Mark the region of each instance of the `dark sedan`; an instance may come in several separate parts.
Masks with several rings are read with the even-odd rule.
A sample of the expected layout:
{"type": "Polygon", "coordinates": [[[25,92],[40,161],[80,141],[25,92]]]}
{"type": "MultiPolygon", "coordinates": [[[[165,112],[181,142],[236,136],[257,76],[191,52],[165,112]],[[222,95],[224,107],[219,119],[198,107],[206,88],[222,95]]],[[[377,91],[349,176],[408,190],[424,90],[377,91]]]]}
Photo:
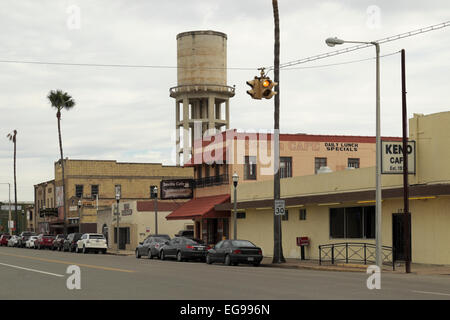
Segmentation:
{"type": "Polygon", "coordinates": [[[248,264],[252,264],[255,266],[259,266],[261,261],[263,257],[261,248],[256,246],[248,240],[223,240],[216,244],[213,248],[208,250],[206,258],[206,263],[210,264],[214,262],[221,262],[227,265],[238,265],[239,263],[248,264]]]}
{"type": "Polygon", "coordinates": [[[180,262],[186,260],[192,260],[197,259],[204,260],[206,255],[207,250],[207,246],[200,244],[192,239],[181,237],[175,237],[163,246],[160,251],[160,259],[164,260],[169,257],[175,258],[180,262]]]}
{"type": "Polygon", "coordinates": [[[56,250],[61,251],[63,248],[65,238],[63,234],[58,234],[53,242],[52,249],[52,250],[56,250]]]}
{"type": "Polygon", "coordinates": [[[63,243],[63,251],[75,252],[77,245],[78,240],[80,240],[83,234],[81,233],[70,233],[66,238],[63,243]]]}
{"type": "Polygon", "coordinates": [[[139,244],[135,251],[136,257],[136,258],[140,258],[142,256],[148,256],[149,259],[152,259],[154,257],[159,257],[160,250],[165,244],[168,240],[171,240],[165,237],[155,236],[150,236],[145,239],[144,242],[139,243],[139,244]]]}

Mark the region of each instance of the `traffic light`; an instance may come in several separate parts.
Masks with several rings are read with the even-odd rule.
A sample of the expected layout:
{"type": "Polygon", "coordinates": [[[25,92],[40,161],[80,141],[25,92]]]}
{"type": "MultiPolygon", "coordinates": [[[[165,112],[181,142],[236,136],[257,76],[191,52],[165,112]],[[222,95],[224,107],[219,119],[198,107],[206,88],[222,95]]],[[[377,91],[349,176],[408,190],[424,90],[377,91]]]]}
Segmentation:
{"type": "Polygon", "coordinates": [[[279,83],[277,83],[273,81],[268,78],[262,78],[260,79],[262,91],[262,97],[266,98],[267,99],[271,99],[272,97],[273,96],[277,94],[277,92],[272,89],[279,83]]]}
{"type": "Polygon", "coordinates": [[[255,76],[254,80],[249,81],[245,82],[252,88],[246,92],[249,94],[253,99],[261,99],[262,97],[262,92],[261,83],[259,78],[255,76]]]}

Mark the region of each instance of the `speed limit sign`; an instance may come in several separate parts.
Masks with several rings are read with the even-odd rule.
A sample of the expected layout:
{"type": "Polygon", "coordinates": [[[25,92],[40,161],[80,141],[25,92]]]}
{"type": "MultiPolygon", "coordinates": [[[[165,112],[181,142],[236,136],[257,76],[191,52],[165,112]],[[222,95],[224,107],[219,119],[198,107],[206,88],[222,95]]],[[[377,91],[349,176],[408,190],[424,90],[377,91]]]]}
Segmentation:
{"type": "Polygon", "coordinates": [[[285,213],[285,200],[275,200],[275,215],[284,215],[285,213]]]}

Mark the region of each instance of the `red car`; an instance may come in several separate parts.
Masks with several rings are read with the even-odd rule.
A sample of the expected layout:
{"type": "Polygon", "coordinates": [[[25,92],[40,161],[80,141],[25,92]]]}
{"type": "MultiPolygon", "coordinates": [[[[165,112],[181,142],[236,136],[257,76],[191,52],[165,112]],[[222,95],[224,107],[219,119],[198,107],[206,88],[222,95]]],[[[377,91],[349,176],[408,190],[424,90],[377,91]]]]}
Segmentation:
{"type": "Polygon", "coordinates": [[[8,241],[11,237],[11,235],[4,234],[0,236],[0,246],[6,246],[8,245],[8,241]]]}
{"type": "Polygon", "coordinates": [[[33,246],[37,249],[41,249],[45,248],[52,249],[53,243],[54,239],[55,241],[55,236],[51,235],[41,235],[35,242],[35,246],[33,246]]]}

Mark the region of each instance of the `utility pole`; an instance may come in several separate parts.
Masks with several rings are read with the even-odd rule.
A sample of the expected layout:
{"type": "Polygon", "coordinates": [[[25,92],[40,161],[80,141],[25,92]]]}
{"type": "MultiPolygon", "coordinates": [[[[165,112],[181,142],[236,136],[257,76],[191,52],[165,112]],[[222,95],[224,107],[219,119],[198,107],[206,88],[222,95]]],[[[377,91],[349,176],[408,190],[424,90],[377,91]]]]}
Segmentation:
{"type": "Polygon", "coordinates": [[[155,185],[154,190],[154,201],[155,219],[155,234],[158,234],[158,219],[157,221],[158,213],[157,201],[158,193],[158,189],[155,185]]]}
{"type": "Polygon", "coordinates": [[[409,211],[409,197],[408,174],[408,155],[407,148],[408,144],[407,131],[407,116],[406,93],[406,82],[405,59],[405,51],[403,48],[401,51],[401,66],[402,88],[402,120],[403,142],[403,178],[404,200],[404,214],[406,215],[403,220],[404,221],[403,228],[404,241],[405,263],[405,272],[410,274],[411,270],[411,214],[409,211]]]}
{"type": "MultiPolygon", "coordinates": [[[[275,90],[278,94],[275,95],[274,104],[274,207],[275,209],[275,201],[280,199],[280,174],[279,176],[280,158],[279,133],[279,120],[280,98],[279,79],[280,33],[279,23],[278,2],[277,0],[272,0],[275,28],[274,29],[274,80],[277,84],[275,90]]],[[[282,244],[281,221],[281,216],[274,213],[274,246],[273,263],[281,263],[286,262],[283,256],[282,244]]]]}

